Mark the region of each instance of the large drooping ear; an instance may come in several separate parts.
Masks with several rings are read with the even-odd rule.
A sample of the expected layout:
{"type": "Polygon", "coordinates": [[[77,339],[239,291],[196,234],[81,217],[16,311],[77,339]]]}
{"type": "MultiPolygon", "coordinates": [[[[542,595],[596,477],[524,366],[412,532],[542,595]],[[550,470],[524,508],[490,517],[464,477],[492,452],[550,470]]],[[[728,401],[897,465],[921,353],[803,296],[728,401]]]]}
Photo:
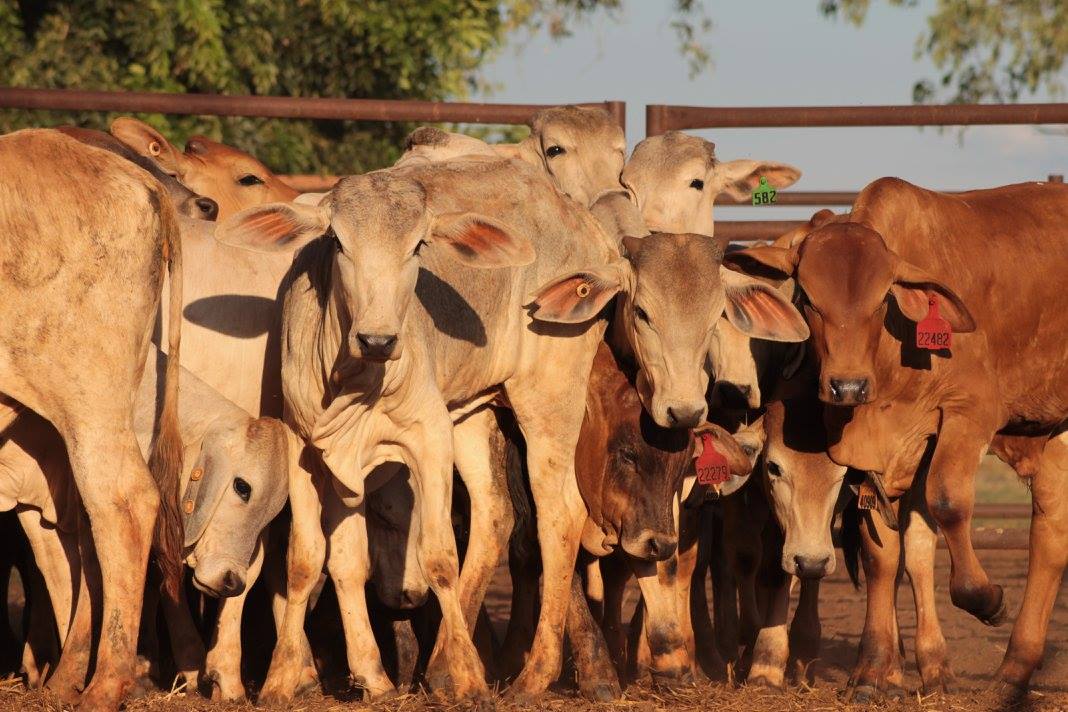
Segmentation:
{"type": "Polygon", "coordinates": [[[703,436],[709,435],[716,450],[726,458],[732,475],[744,476],[750,473],[752,468],[752,463],[748,455],[738,441],[722,427],[716,424],[705,422],[693,429],[695,438],[693,458],[697,459],[704,453],[703,436]]]}
{"type": "Polygon", "coordinates": [[[536,254],[533,246],[528,238],[500,222],[483,215],[466,213],[446,213],[434,216],[431,229],[431,242],[448,248],[455,259],[470,266],[484,268],[519,267],[527,265],[534,261],[536,254]]]}
{"type": "Polygon", "coordinates": [[[725,314],[731,323],[740,331],[750,337],[783,342],[798,342],[807,340],[810,331],[803,317],[789,300],[775,288],[761,282],[725,272],[722,280],[726,298],[725,314]]]}
{"type": "Polygon", "coordinates": [[[895,277],[891,290],[900,309],[910,320],[920,322],[929,312],[929,298],[935,298],[938,303],[940,316],[948,321],[955,333],[967,333],[976,330],[975,321],[963,301],[955,292],[924,270],[903,260],[899,260],[895,268],[895,277]]]}
{"type": "Polygon", "coordinates": [[[157,131],[150,126],[136,119],[128,117],[119,117],[112,122],[109,129],[111,134],[141,155],[157,162],[164,171],[172,175],[180,176],[183,167],[184,159],[181,152],[157,131]]]}
{"type": "Polygon", "coordinates": [[[712,180],[712,186],[715,192],[724,192],[736,200],[748,200],[755,188],[759,186],[760,177],[766,178],[769,185],[777,189],[789,187],[801,177],[801,170],[783,163],[742,159],[714,165],[712,180]]]}
{"type": "Polygon", "coordinates": [[[727,253],[723,259],[723,266],[730,270],[758,278],[780,281],[793,277],[798,263],[798,247],[785,248],[762,245],[727,253]]]}
{"type": "Polygon", "coordinates": [[[539,321],[561,323],[581,323],[596,317],[609,301],[629,283],[632,273],[629,263],[625,259],[610,264],[569,273],[552,280],[534,292],[527,303],[532,306],[531,317],[539,321]]]}
{"type": "Polygon", "coordinates": [[[324,234],[330,226],[331,208],[326,205],[306,205],[287,203],[271,203],[240,211],[219,224],[214,231],[217,241],[244,248],[268,252],[273,251],[292,250],[324,234]]]}

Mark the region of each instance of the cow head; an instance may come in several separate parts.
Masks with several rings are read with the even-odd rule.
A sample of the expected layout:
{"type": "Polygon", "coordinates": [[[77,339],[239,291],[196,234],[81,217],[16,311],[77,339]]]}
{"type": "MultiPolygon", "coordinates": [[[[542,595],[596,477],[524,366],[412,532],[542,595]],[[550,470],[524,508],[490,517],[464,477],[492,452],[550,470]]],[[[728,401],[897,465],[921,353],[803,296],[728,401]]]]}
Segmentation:
{"type": "Polygon", "coordinates": [[[947,319],[955,332],[971,332],[976,324],[962,300],[945,284],[922,269],[906,261],[889,249],[880,235],[869,227],[853,222],[830,222],[811,233],[807,238],[791,247],[755,247],[729,255],[724,265],[753,275],[777,278],[795,277],[805,296],[804,313],[813,335],[813,345],[820,364],[819,397],[826,402],[839,405],[854,405],[872,401],[877,396],[876,354],[885,329],[892,328],[892,333],[905,342],[905,349],[913,348],[914,328],[894,328],[895,318],[902,314],[912,324],[927,316],[929,299],[937,300],[942,318],[947,319]]]}
{"type": "Polygon", "coordinates": [[[447,132],[434,126],[422,126],[411,132],[406,139],[404,152],[394,165],[396,167],[438,162],[471,155],[498,156],[495,147],[475,137],[453,132],[447,132]]]}
{"type": "Polygon", "coordinates": [[[112,123],[110,130],[113,135],[142,155],[155,161],[166,172],[174,176],[192,191],[211,198],[218,203],[220,221],[243,209],[272,202],[292,201],[299,193],[286,184],[257,159],[244,152],[201,136],[192,136],[186,143],[185,151],[181,152],[152,127],[132,118],[120,117],[112,123]]]}
{"type": "Polygon", "coordinates": [[[712,142],[676,131],[648,138],[639,143],[623,170],[622,181],[636,198],[642,215],[651,231],[713,233],[713,204],[716,196],[723,191],[735,199],[747,200],[763,176],[775,188],[785,188],[798,181],[801,171],[786,164],[745,159],[722,163],[715,158],[715,146],[712,142]]]}
{"type": "Polygon", "coordinates": [[[418,560],[418,544],[419,524],[414,493],[410,482],[408,470],[404,469],[390,477],[379,487],[368,493],[365,506],[368,548],[371,566],[371,579],[378,597],[387,607],[395,609],[409,609],[423,604],[427,599],[429,586],[418,560]]]}
{"type": "Polygon", "coordinates": [[[785,537],[782,556],[782,567],[788,573],[801,577],[820,578],[834,572],[836,563],[835,551],[831,536],[832,521],[847,467],[837,465],[826,455],[827,437],[822,425],[822,406],[815,398],[797,398],[770,404],[764,417],[766,441],[762,476],[771,505],[785,537]]]}
{"type": "MultiPolygon", "coordinates": [[[[588,208],[602,193],[622,190],[620,175],[624,167],[626,145],[623,130],[604,109],[572,106],[563,106],[538,111],[530,121],[531,134],[515,147],[515,156],[544,170],[558,189],[588,208]]],[[[496,146],[498,153],[507,153],[505,146],[496,146]]]]}
{"type": "Polygon", "coordinates": [[[420,183],[385,171],[343,178],[317,205],[291,204],[271,204],[243,211],[221,224],[215,235],[220,241],[245,246],[266,246],[280,250],[292,241],[325,235],[336,246],[332,280],[335,298],[342,304],[349,327],[345,336],[348,353],[355,358],[375,361],[398,360],[403,352],[403,329],[416,286],[423,250],[442,250],[466,265],[486,268],[528,265],[535,257],[530,240],[487,216],[469,212],[434,214],[428,211],[426,194],[420,183]]]}
{"type": "Polygon", "coordinates": [[[620,330],[639,368],[637,388],[646,409],[660,427],[694,427],[705,418],[709,374],[706,366],[715,328],[724,312],[737,329],[748,335],[783,341],[803,341],[809,334],[803,320],[790,303],[766,284],[754,283],[740,287],[720,281],[723,242],[705,235],[654,234],[644,238],[623,237],[626,257],[608,265],[572,272],[553,280],[534,293],[534,319],[577,324],[593,318],[619,293],[613,328],[620,330]]]}
{"type": "Polygon", "coordinates": [[[211,596],[236,596],[244,591],[247,571],[262,532],[281,510],[287,500],[288,486],[288,460],[286,439],[282,424],[273,418],[260,418],[211,428],[205,436],[187,488],[187,505],[185,527],[185,544],[196,587],[211,596]],[[195,487],[195,497],[189,497],[195,487]]]}

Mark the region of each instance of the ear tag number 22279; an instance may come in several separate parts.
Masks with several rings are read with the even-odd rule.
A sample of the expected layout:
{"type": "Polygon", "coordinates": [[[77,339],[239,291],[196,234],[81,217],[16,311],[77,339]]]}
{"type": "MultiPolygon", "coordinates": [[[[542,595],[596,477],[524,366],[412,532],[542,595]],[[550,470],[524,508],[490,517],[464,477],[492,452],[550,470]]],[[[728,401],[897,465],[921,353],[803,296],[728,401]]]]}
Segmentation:
{"type": "Polygon", "coordinates": [[[760,177],[759,182],[759,186],[752,192],[752,205],[756,206],[769,205],[774,204],[776,200],[777,192],[774,188],[769,185],[766,177],[760,177]]]}
{"type": "Polygon", "coordinates": [[[937,299],[929,296],[929,311],[925,318],[917,324],[916,333],[916,344],[918,348],[933,350],[951,349],[952,345],[952,328],[948,321],[940,317],[937,299]]]}
{"type": "Polygon", "coordinates": [[[702,452],[695,463],[698,483],[705,485],[721,484],[728,481],[730,474],[729,466],[725,457],[717,451],[713,443],[713,437],[707,433],[701,435],[702,452]]]}

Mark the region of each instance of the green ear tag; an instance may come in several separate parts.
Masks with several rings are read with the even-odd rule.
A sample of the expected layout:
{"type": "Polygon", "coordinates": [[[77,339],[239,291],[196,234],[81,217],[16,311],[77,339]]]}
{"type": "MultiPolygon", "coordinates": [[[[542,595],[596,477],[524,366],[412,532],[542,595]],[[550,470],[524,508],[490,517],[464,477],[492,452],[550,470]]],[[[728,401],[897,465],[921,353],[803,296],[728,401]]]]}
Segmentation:
{"type": "Polygon", "coordinates": [[[752,192],[752,205],[757,206],[771,205],[775,203],[777,191],[769,185],[765,177],[760,177],[759,182],[759,186],[752,192]]]}

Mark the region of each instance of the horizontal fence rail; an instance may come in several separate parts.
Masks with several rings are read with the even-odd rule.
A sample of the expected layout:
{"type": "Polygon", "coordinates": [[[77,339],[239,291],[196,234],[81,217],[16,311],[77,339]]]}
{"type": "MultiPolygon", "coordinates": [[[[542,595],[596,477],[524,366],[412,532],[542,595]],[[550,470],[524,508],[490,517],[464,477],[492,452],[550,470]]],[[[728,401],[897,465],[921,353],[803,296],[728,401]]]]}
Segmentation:
{"type": "Polygon", "coordinates": [[[1002,105],[984,104],[924,105],[774,107],[702,107],[659,105],[646,105],[646,136],[655,136],[671,130],[720,128],[817,127],[853,127],[1052,124],[1068,123],[1068,103],[1043,103],[1002,105]]]}
{"type": "MultiPolygon", "coordinates": [[[[556,105],[542,104],[496,104],[486,103],[264,96],[231,96],[227,95],[40,89],[0,87],[0,109],[15,109],[69,111],[93,111],[333,120],[412,121],[493,124],[524,124],[536,111],[556,105]]],[[[605,108],[625,129],[625,103],[620,100],[578,104],[605,108]]]]}

